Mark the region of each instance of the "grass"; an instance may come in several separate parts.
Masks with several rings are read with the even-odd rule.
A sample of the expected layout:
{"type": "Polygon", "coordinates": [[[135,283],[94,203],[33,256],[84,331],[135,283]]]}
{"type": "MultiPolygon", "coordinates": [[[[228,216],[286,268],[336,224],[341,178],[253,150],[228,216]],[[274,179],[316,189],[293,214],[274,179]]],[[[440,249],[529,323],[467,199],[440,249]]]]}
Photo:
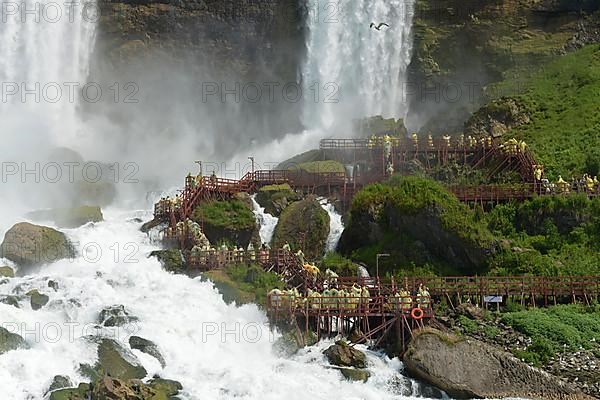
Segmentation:
{"type": "Polygon", "coordinates": [[[238,199],[223,201],[212,201],[200,204],[194,211],[193,218],[196,221],[202,221],[213,226],[233,230],[237,230],[252,229],[256,224],[255,217],[252,211],[245,202],[238,199]]]}
{"type": "Polygon", "coordinates": [[[327,160],[323,161],[317,161],[301,163],[291,168],[310,173],[345,173],[344,165],[337,161],[331,160],[327,160]]]}
{"type": "Polygon", "coordinates": [[[525,93],[515,96],[519,103],[523,105],[531,119],[530,123],[513,129],[510,134],[527,142],[540,162],[544,164],[547,174],[554,180],[561,173],[566,180],[573,176],[580,176],[583,172],[598,173],[589,166],[598,165],[600,158],[600,103],[600,45],[590,45],[571,54],[564,56],[549,64],[527,81],[525,93]]]}
{"type": "Polygon", "coordinates": [[[509,313],[502,315],[502,322],[511,326],[516,330],[532,338],[534,342],[524,351],[515,352],[516,356],[536,365],[547,363],[549,359],[557,353],[563,351],[576,351],[582,348],[597,350],[600,337],[600,307],[586,307],[579,305],[560,305],[544,309],[539,309],[509,313]]]}
{"type": "Polygon", "coordinates": [[[285,191],[289,191],[291,192],[292,190],[289,184],[285,183],[287,184],[282,184],[278,185],[274,184],[275,185],[267,185],[260,188],[259,191],[264,192],[272,192],[285,191]]]}

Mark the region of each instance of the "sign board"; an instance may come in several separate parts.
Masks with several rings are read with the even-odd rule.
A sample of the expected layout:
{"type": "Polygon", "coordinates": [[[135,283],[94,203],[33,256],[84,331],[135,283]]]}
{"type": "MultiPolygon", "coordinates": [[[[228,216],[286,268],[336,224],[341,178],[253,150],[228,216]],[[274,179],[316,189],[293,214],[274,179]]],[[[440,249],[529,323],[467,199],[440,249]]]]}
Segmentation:
{"type": "Polygon", "coordinates": [[[485,296],[484,298],[484,302],[489,303],[502,303],[502,299],[503,300],[502,296],[485,296]]]}

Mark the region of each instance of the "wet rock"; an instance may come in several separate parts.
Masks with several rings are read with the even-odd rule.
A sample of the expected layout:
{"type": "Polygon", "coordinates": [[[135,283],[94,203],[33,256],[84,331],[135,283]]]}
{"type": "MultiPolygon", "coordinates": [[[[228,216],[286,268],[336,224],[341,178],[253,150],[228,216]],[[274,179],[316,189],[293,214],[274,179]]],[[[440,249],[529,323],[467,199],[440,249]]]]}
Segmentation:
{"type": "Polygon", "coordinates": [[[181,252],[179,249],[167,249],[165,250],[157,250],[150,253],[151,258],[153,256],[157,258],[161,263],[164,269],[169,272],[180,273],[184,272],[187,268],[185,261],[181,252]]]}
{"type": "Polygon", "coordinates": [[[89,400],[90,384],[82,383],[76,388],[60,389],[55,391],[50,394],[49,400],[89,400]]]}
{"type": "Polygon", "coordinates": [[[282,212],[274,232],[273,241],[273,248],[281,248],[286,242],[290,244],[291,248],[295,250],[305,248],[304,252],[307,259],[316,259],[322,256],[329,231],[329,216],[326,211],[322,209],[317,199],[313,196],[309,196],[303,200],[298,201],[290,205],[282,212]]]}
{"type": "Polygon", "coordinates": [[[0,354],[3,354],[9,351],[25,348],[24,349],[30,348],[26,342],[20,335],[10,332],[4,328],[0,327],[0,354]]]}
{"type": "Polygon", "coordinates": [[[52,383],[49,387],[48,392],[51,392],[56,390],[65,388],[69,388],[73,386],[73,384],[68,376],[56,375],[53,379],[52,383]]]}
{"type": "Polygon", "coordinates": [[[147,384],[159,393],[163,394],[166,396],[173,396],[177,395],[179,391],[183,389],[182,385],[177,381],[166,379],[156,378],[149,381],[147,384]]]}
{"type": "Polygon", "coordinates": [[[53,289],[54,291],[58,291],[59,287],[59,283],[53,280],[49,280],[48,283],[48,287],[53,289]]]}
{"type": "Polygon", "coordinates": [[[370,376],[370,372],[367,371],[362,369],[344,368],[340,368],[340,371],[345,378],[349,380],[366,382],[370,376]]]}
{"type": "Polygon", "coordinates": [[[21,308],[19,306],[19,296],[5,295],[4,296],[0,296],[0,303],[1,303],[13,306],[17,308],[21,308]]]}
{"type": "Polygon", "coordinates": [[[139,363],[138,359],[129,351],[113,340],[104,338],[100,340],[98,348],[98,361],[93,369],[101,376],[108,375],[114,378],[123,380],[134,379],[141,379],[145,377],[147,373],[143,366],[139,363]]]}
{"type": "Polygon", "coordinates": [[[125,325],[134,322],[139,321],[137,317],[130,315],[123,305],[114,305],[109,307],[102,309],[99,314],[98,321],[99,324],[106,327],[112,327],[125,325]]]}
{"type": "Polygon", "coordinates": [[[30,297],[30,301],[31,307],[34,310],[38,310],[40,309],[48,303],[49,299],[47,295],[39,293],[38,289],[33,289],[26,293],[26,295],[30,297]]]}
{"type": "Polygon", "coordinates": [[[2,266],[4,267],[0,267],[0,277],[3,277],[12,278],[16,275],[14,275],[14,271],[11,267],[7,266],[2,266]]]}
{"type": "Polygon", "coordinates": [[[366,356],[364,353],[349,346],[347,342],[343,341],[338,341],[323,352],[331,364],[338,366],[346,367],[365,368],[366,366],[366,356]]]}
{"type": "Polygon", "coordinates": [[[403,359],[406,370],[413,376],[437,387],[456,398],[501,398],[510,397],[548,399],[590,399],[588,397],[557,378],[543,371],[533,368],[510,355],[480,341],[472,339],[466,340],[436,330],[430,329],[416,334],[411,342],[403,359]]]}
{"type": "Polygon", "coordinates": [[[70,242],[64,234],[51,228],[27,223],[18,223],[11,228],[6,234],[0,249],[1,256],[6,258],[22,266],[33,266],[56,261],[62,259],[74,256],[74,250],[70,242]]]}
{"type": "Polygon", "coordinates": [[[163,368],[167,365],[164,358],[159,350],[157,345],[153,342],[149,340],[142,338],[138,336],[131,336],[129,339],[130,348],[138,350],[151,356],[157,359],[163,368]]]}
{"type": "Polygon", "coordinates": [[[148,400],[156,398],[157,392],[153,389],[145,384],[141,381],[132,379],[127,381],[114,378],[110,376],[105,376],[94,384],[92,395],[92,399],[105,400],[113,399],[116,400],[148,400]]]}

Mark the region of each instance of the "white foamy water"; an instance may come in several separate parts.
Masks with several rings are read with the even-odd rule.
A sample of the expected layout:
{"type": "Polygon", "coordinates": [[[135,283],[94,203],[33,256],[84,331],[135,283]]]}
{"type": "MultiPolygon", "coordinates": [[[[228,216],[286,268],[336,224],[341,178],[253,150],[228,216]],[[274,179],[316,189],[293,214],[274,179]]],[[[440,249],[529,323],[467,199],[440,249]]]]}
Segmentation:
{"type": "MultiPolygon", "coordinates": [[[[37,146],[29,151],[38,150],[42,140],[51,144],[70,145],[82,128],[76,113],[81,101],[82,90],[86,84],[90,57],[94,45],[97,9],[93,0],[78,2],[55,2],[51,0],[28,0],[16,2],[8,0],[1,0],[2,20],[0,28],[0,81],[3,85],[3,106],[0,114],[3,120],[4,137],[10,142],[15,140],[22,145],[37,146]]],[[[93,87],[87,99],[96,97],[93,87]]]]}
{"type": "Polygon", "coordinates": [[[270,214],[265,212],[265,208],[260,206],[256,200],[256,195],[252,195],[251,198],[253,209],[257,223],[259,226],[259,233],[262,243],[270,244],[276,227],[278,222],[278,218],[270,214]]]}
{"type": "Polygon", "coordinates": [[[414,12],[414,0],[371,0],[335,1],[307,0],[308,16],[307,26],[308,30],[306,62],[302,72],[305,93],[304,122],[308,128],[318,129],[328,133],[350,119],[381,114],[386,117],[405,118],[407,110],[405,95],[407,72],[412,50],[412,23],[414,12]],[[382,27],[380,31],[370,28],[372,22],[377,25],[382,22],[389,24],[390,28],[382,27]]]}
{"type": "Polygon", "coordinates": [[[330,221],[330,226],[328,235],[326,243],[326,252],[332,252],[336,250],[338,243],[345,228],[342,219],[342,215],[338,213],[333,204],[330,203],[327,199],[323,198],[318,198],[319,202],[322,208],[328,213],[330,221]]]}
{"type": "Polygon", "coordinates": [[[67,375],[76,383],[86,380],[77,373],[78,363],[95,361],[97,347],[80,337],[94,333],[99,311],[105,306],[123,304],[140,321],[116,331],[107,330],[102,333],[115,337],[127,347],[127,339],[132,333],[154,341],[159,347],[167,363],[164,370],[155,359],[138,351],[133,351],[151,376],[155,374],[180,381],[184,387],[183,399],[333,399],[399,399],[411,382],[400,375],[401,365],[397,359],[391,360],[369,352],[369,367],[372,377],[367,383],[351,383],[343,379],[338,371],[329,368],[321,352],[330,342],[303,351],[289,359],[280,357],[273,352],[272,343],[277,336],[269,331],[266,314],[254,305],[227,305],[211,283],[165,272],[154,258],[146,258],[149,252],[155,249],[132,218],[149,217],[148,213],[109,210],[104,213],[107,221],[65,231],[78,246],[77,257],[72,260],[63,260],[46,266],[38,273],[13,279],[0,286],[0,294],[17,294],[36,288],[51,298],[49,304],[37,311],[32,311],[26,297],[20,301],[20,309],[0,303],[0,324],[23,335],[32,348],[8,352],[0,356],[0,398],[14,400],[42,398],[54,375],[67,375]],[[56,292],[47,286],[48,279],[56,281],[60,287],[56,292]]]}

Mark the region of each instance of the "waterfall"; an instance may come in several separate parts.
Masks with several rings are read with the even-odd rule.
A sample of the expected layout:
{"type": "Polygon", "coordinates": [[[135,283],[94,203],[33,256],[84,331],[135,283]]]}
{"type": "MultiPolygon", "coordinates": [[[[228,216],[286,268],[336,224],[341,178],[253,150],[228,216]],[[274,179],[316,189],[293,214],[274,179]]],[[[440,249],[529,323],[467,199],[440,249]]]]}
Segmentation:
{"type": "Polygon", "coordinates": [[[352,118],[377,115],[388,117],[405,118],[407,110],[405,95],[407,72],[412,50],[412,23],[414,12],[414,0],[364,0],[340,1],[307,0],[308,18],[307,58],[302,72],[305,97],[303,122],[307,128],[329,131],[352,118]],[[369,27],[372,21],[376,24],[383,22],[390,24],[389,28],[384,27],[379,31],[369,27]]]}
{"type": "MultiPolygon", "coordinates": [[[[55,2],[51,0],[29,0],[19,1],[1,0],[2,20],[0,27],[0,79],[2,83],[3,106],[0,115],[3,121],[3,137],[23,142],[23,135],[27,136],[28,144],[40,145],[40,140],[55,145],[71,145],[82,127],[76,113],[81,100],[82,89],[86,88],[90,57],[93,50],[96,24],[99,14],[95,1],[89,0],[81,2],[55,2]]],[[[92,98],[92,91],[84,93],[92,98]]]]}
{"type": "Polygon", "coordinates": [[[275,228],[278,222],[278,218],[270,214],[265,212],[265,208],[260,206],[256,200],[256,195],[251,196],[253,208],[253,212],[255,215],[256,220],[259,227],[259,233],[262,243],[266,243],[268,244],[271,242],[275,228]]]}
{"type": "Polygon", "coordinates": [[[319,202],[322,208],[328,213],[330,221],[330,227],[329,232],[326,243],[326,252],[332,252],[336,250],[339,241],[345,227],[344,226],[342,220],[342,215],[338,213],[333,204],[330,203],[327,199],[323,198],[318,198],[319,202]]]}
{"type": "MultiPolygon", "coordinates": [[[[104,211],[105,221],[65,231],[72,241],[79,244],[74,258],[59,261],[43,267],[43,272],[11,279],[0,285],[0,295],[18,295],[19,308],[0,302],[0,326],[22,335],[31,347],[0,354],[0,398],[13,400],[42,399],[55,374],[69,376],[75,385],[89,380],[77,370],[80,363],[94,364],[96,357],[96,344],[84,339],[86,335],[100,333],[114,338],[128,348],[129,335],[138,335],[156,343],[167,363],[164,368],[152,357],[138,351],[132,351],[151,376],[156,375],[180,381],[185,389],[179,397],[186,400],[243,398],[248,400],[263,399],[267,392],[271,398],[302,399],[343,399],[390,400],[414,392],[410,390],[412,381],[402,376],[402,365],[398,358],[390,359],[361,345],[356,348],[367,352],[368,368],[371,375],[367,383],[347,382],[337,370],[329,368],[323,352],[334,340],[325,340],[288,358],[277,354],[272,344],[281,336],[270,329],[265,312],[255,305],[227,305],[211,283],[199,277],[194,279],[164,271],[156,258],[146,256],[156,248],[139,229],[141,224],[132,222],[140,212],[109,209],[104,211]],[[139,320],[121,329],[98,327],[98,314],[101,309],[112,304],[121,304],[139,320]],[[35,288],[50,297],[49,303],[40,310],[33,311],[26,296],[19,295],[35,288]],[[59,284],[57,290],[47,287],[49,278],[59,284]],[[94,245],[94,252],[84,252],[85,243],[94,245]]],[[[151,212],[145,212],[144,219],[151,219],[151,212]]]]}

